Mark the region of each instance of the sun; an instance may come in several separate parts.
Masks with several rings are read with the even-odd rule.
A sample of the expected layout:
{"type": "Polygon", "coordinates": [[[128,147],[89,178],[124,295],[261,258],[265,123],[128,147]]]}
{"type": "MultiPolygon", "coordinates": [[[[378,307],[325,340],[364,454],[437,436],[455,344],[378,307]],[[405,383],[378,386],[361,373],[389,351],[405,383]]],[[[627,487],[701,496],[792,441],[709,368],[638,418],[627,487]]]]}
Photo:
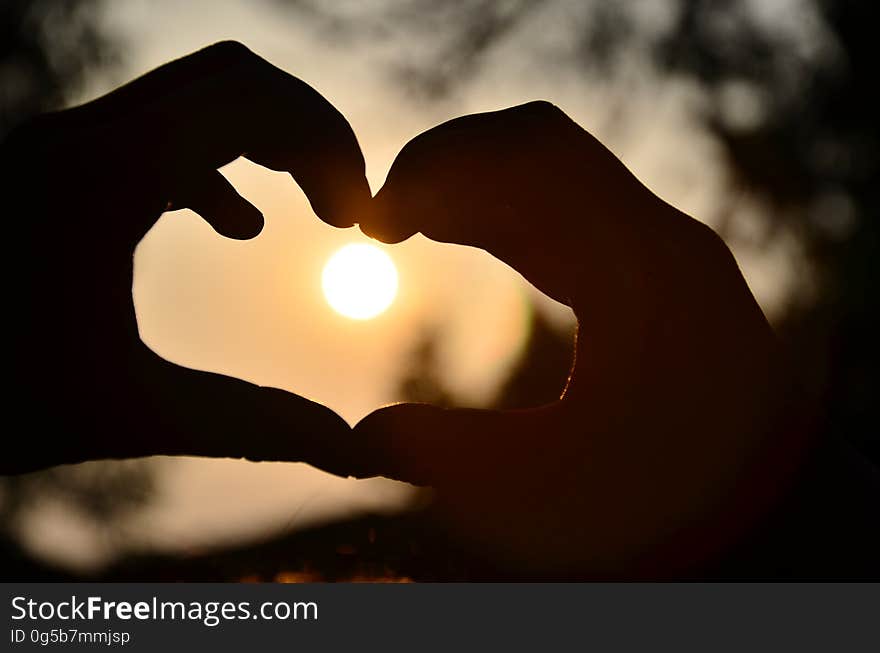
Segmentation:
{"type": "Polygon", "coordinates": [[[385,311],[394,300],[398,289],[398,275],[396,267],[387,253],[373,245],[365,243],[353,243],[344,246],[334,253],[324,266],[322,276],[322,287],[327,302],[336,311],[344,316],[357,320],[366,320],[375,317],[385,311]]]}

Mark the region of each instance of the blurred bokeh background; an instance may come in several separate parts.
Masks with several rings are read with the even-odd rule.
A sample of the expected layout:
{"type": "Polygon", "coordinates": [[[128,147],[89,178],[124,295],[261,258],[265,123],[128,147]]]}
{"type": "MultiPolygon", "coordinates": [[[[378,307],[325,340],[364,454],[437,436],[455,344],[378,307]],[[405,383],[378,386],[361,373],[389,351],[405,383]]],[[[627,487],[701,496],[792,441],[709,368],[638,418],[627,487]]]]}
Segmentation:
{"type": "MultiPolygon", "coordinates": [[[[154,67],[218,40],[234,39],[317,88],[347,116],[361,141],[373,190],[378,190],[396,153],[409,138],[445,119],[540,99],[550,99],[611,148],[658,195],[714,228],[727,240],[759,301],[793,356],[804,384],[827,415],[828,428],[877,462],[880,456],[876,411],[878,236],[878,103],[873,72],[875,3],[824,0],[491,1],[372,0],[368,2],[156,0],[6,0],[0,7],[0,137],[32,114],[85,102],[154,67]]],[[[570,311],[541,295],[512,270],[479,250],[432,243],[419,236],[387,250],[400,270],[400,294],[390,310],[374,320],[356,323],[333,312],[320,295],[320,270],[329,255],[343,244],[367,240],[352,230],[336,230],[315,220],[302,193],[288,178],[239,159],[222,171],[266,216],[266,230],[249,243],[223,240],[188,210],[165,214],[136,253],[135,297],[142,336],[154,350],[172,361],[298,392],[331,407],[351,423],[392,400],[418,400],[453,405],[521,407],[548,403],[560,394],[571,360],[574,321],[570,311]]],[[[301,464],[158,458],[71,466],[0,480],[0,524],[5,575],[132,577],[141,574],[204,578],[467,577],[409,511],[422,504],[423,493],[399,482],[341,480],[301,464]]]]}

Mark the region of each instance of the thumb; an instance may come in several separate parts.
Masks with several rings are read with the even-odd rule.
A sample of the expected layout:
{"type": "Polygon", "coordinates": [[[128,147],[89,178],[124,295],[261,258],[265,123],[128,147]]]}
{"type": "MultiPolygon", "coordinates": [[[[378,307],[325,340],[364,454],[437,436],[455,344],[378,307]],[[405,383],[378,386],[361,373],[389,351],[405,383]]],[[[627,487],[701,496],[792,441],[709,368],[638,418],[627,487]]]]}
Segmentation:
{"type": "Polygon", "coordinates": [[[543,409],[508,411],[465,409],[447,409],[425,404],[399,404],[376,410],[355,425],[352,440],[358,454],[351,458],[358,461],[358,468],[350,473],[355,476],[383,476],[420,485],[443,485],[452,482],[463,482],[501,464],[508,464],[517,452],[527,451],[529,446],[528,434],[535,419],[540,419],[543,409]]]}
{"type": "Polygon", "coordinates": [[[260,211],[240,195],[218,170],[211,171],[188,178],[183,187],[176,193],[172,201],[172,208],[190,208],[201,216],[222,236],[235,239],[249,239],[258,235],[263,228],[263,217],[260,211]]]}

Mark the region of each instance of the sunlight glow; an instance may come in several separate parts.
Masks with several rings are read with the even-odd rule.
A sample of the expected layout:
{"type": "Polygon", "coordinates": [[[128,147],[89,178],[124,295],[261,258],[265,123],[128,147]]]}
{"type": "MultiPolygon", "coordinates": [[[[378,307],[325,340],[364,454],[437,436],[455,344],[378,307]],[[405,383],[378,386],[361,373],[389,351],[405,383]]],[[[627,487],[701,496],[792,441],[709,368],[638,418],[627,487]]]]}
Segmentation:
{"type": "Polygon", "coordinates": [[[392,303],[397,293],[398,285],[398,274],[395,266],[388,254],[377,247],[367,243],[353,243],[343,247],[333,254],[324,267],[322,277],[322,285],[325,297],[329,305],[337,312],[352,319],[365,320],[375,317],[385,311],[392,303]]]}

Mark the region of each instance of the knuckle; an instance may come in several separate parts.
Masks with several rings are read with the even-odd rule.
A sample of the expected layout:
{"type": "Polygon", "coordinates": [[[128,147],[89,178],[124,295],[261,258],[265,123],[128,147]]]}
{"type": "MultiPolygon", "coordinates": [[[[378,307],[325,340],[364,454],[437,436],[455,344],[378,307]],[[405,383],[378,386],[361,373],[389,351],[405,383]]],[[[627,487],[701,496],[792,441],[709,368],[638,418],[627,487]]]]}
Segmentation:
{"type": "Polygon", "coordinates": [[[716,263],[722,263],[726,266],[738,267],[733,253],[721,235],[708,225],[698,220],[690,218],[686,224],[689,229],[690,239],[697,251],[702,252],[708,259],[716,263]]]}
{"type": "Polygon", "coordinates": [[[532,101],[519,106],[524,110],[541,115],[552,113],[561,112],[557,106],[549,101],[541,99],[532,101]]]}
{"type": "Polygon", "coordinates": [[[533,119],[542,120],[557,121],[563,119],[567,120],[568,116],[556,105],[546,100],[535,100],[513,108],[520,114],[533,119]]]}
{"type": "Polygon", "coordinates": [[[239,41],[231,40],[223,40],[209,46],[202,51],[206,56],[231,63],[235,63],[253,60],[256,56],[251,50],[239,41]]]}
{"type": "Polygon", "coordinates": [[[558,137],[564,139],[571,138],[577,141],[584,131],[564,112],[557,106],[546,100],[537,100],[514,108],[518,128],[526,132],[554,134],[558,137]]]}

